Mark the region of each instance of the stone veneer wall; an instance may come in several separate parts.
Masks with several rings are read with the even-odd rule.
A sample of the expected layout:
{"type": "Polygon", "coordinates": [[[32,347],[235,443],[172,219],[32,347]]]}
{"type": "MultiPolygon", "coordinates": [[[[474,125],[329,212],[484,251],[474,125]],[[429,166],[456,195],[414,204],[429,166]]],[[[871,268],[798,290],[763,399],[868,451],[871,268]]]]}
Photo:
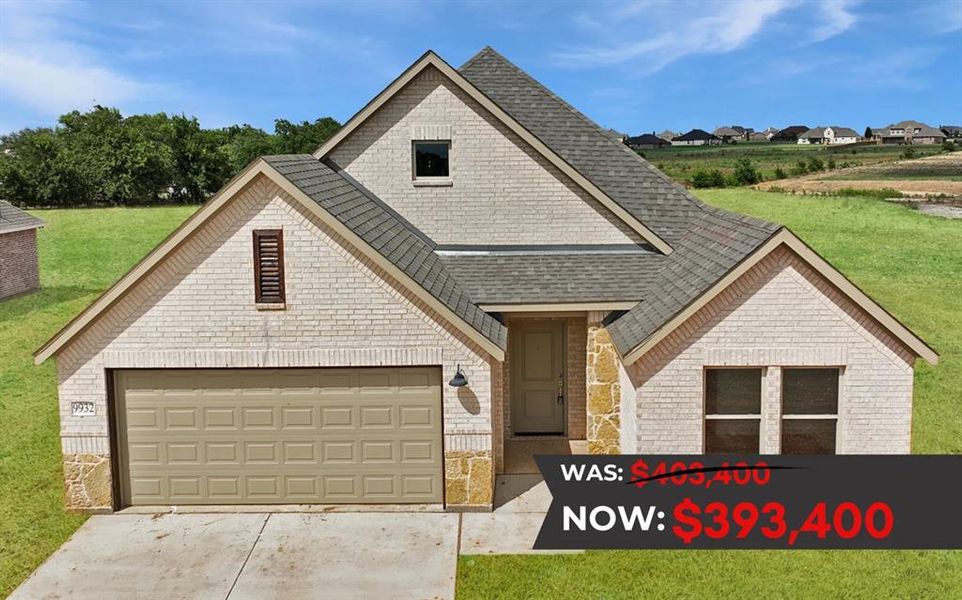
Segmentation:
{"type": "MultiPolygon", "coordinates": [[[[68,506],[80,509],[111,509],[110,471],[99,466],[109,455],[106,369],[132,368],[217,368],[442,365],[442,381],[449,381],[459,363],[470,383],[462,391],[443,385],[443,442],[446,455],[461,457],[463,452],[490,462],[492,449],[492,358],[437,314],[263,176],[250,184],[161,265],[58,354],[61,434],[68,491],[68,506]],[[253,302],[251,232],[255,228],[284,228],[287,308],[280,311],[258,311],[253,302]],[[94,416],[73,416],[72,401],[93,402],[94,416]]],[[[479,485],[469,486],[467,499],[490,505],[493,498],[479,485]]],[[[481,460],[468,464],[481,474],[481,460]]]]}
{"type": "Polygon", "coordinates": [[[621,450],[621,385],[619,381],[619,370],[620,360],[609,334],[601,322],[605,313],[593,312],[588,316],[586,373],[587,391],[587,434],[588,450],[590,454],[619,454],[621,450]]]}
{"type": "Polygon", "coordinates": [[[39,275],[37,245],[37,229],[29,229],[8,233],[0,233],[0,299],[26,292],[39,288],[39,275]]]}
{"type": "Polygon", "coordinates": [[[445,505],[467,508],[471,507],[488,508],[492,505],[494,479],[493,464],[491,453],[486,451],[445,451],[445,505]]]}
{"type": "Polygon", "coordinates": [[[914,355],[786,247],[774,251],[626,370],[636,390],[637,451],[645,453],[699,453],[703,452],[704,408],[704,371],[706,367],[763,367],[760,453],[780,453],[781,395],[781,369],[788,366],[841,367],[837,453],[909,453],[911,446],[912,397],[914,355]]]}

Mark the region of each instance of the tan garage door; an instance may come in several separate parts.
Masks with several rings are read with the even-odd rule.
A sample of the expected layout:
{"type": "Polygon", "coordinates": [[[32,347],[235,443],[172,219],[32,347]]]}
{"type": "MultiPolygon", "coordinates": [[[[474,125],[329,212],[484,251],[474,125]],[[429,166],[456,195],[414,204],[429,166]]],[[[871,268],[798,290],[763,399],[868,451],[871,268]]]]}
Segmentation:
{"type": "Polygon", "coordinates": [[[439,368],[375,368],[357,369],[132,370],[115,372],[116,398],[121,469],[121,492],[125,504],[412,503],[442,502],[441,387],[439,368]]]}

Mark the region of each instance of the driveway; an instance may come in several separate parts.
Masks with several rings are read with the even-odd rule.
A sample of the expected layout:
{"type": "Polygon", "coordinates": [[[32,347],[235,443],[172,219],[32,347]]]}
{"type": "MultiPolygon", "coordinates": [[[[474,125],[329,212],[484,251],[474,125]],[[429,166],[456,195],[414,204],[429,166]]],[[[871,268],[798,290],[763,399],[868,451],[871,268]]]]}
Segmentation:
{"type": "Polygon", "coordinates": [[[236,512],[228,508],[193,508],[165,514],[120,514],[93,516],[11,595],[12,600],[60,599],[99,600],[155,598],[176,599],[350,598],[453,599],[458,554],[530,554],[551,498],[539,474],[498,475],[494,513],[335,512],[236,512]]]}
{"type": "Polygon", "coordinates": [[[244,514],[222,514],[105,515],[92,517],[10,597],[15,600],[57,598],[109,600],[115,598],[223,599],[284,598],[454,598],[459,515],[442,513],[244,514]]]}

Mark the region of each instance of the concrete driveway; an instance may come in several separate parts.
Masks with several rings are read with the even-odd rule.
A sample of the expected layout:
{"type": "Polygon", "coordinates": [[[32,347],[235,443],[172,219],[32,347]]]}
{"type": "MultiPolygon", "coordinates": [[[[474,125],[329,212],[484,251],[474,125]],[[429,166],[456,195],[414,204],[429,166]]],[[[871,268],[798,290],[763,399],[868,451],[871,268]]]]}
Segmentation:
{"type": "Polygon", "coordinates": [[[284,598],[454,598],[460,515],[440,513],[301,513],[231,514],[102,515],[92,517],[10,597],[15,600],[58,598],[110,600],[116,598],[223,599],[284,598]]]}
{"type": "MultiPolygon", "coordinates": [[[[454,598],[457,554],[507,554],[540,553],[531,549],[552,498],[539,474],[498,475],[496,484],[494,513],[389,512],[325,512],[319,507],[303,507],[306,512],[255,512],[266,507],[229,508],[187,507],[178,512],[104,515],[92,517],[12,594],[12,600],[60,599],[99,600],[155,598],[176,599],[392,598],[437,599],[454,598]]],[[[331,507],[332,511],[351,509],[344,507],[331,507]]]]}

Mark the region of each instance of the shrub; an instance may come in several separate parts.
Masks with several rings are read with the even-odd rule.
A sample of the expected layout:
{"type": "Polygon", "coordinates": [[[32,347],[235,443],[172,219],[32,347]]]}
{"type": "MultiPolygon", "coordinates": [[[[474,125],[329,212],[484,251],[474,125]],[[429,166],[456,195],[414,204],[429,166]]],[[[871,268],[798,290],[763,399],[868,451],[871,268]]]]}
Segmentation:
{"type": "Polygon", "coordinates": [[[836,167],[836,163],[834,157],[830,157],[827,162],[827,168],[830,170],[834,170],[836,167]]]}
{"type": "Polygon", "coordinates": [[[823,161],[817,157],[810,157],[808,161],[808,170],[813,173],[823,171],[825,167],[823,161]]]}
{"type": "Polygon", "coordinates": [[[942,144],[941,151],[948,153],[956,151],[958,148],[955,143],[951,140],[945,140],[942,144]]]}
{"type": "Polygon", "coordinates": [[[914,158],[916,153],[914,148],[908,145],[901,153],[901,158],[906,159],[910,159],[914,158]]]}
{"type": "Polygon", "coordinates": [[[803,175],[808,173],[808,167],[807,163],[803,160],[799,160],[796,165],[793,169],[793,174],[797,176],[799,175],[803,175]]]}
{"type": "Polygon", "coordinates": [[[749,158],[745,157],[737,160],[732,175],[732,179],[735,185],[750,185],[758,183],[762,179],[761,174],[749,158]]]}
{"type": "Polygon", "coordinates": [[[903,193],[897,190],[891,188],[869,189],[842,188],[832,193],[837,196],[858,197],[864,197],[882,200],[893,198],[900,198],[905,197],[903,193]]]}
{"type": "Polygon", "coordinates": [[[777,166],[774,171],[774,175],[775,179],[784,179],[787,177],[787,173],[783,170],[781,166],[777,166]]]}
{"type": "Polygon", "coordinates": [[[692,187],[697,188],[704,188],[725,187],[725,176],[717,169],[706,169],[702,168],[695,172],[692,176],[690,180],[692,187]]]}

